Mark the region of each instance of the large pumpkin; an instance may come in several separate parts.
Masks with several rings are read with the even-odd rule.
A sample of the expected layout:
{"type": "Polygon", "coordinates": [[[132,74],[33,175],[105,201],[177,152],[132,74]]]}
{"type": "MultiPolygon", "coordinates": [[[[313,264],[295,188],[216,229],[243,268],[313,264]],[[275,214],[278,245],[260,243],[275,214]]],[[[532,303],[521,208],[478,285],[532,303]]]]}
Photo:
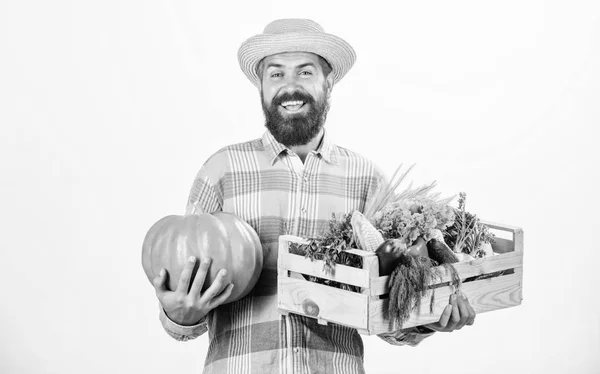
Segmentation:
{"type": "Polygon", "coordinates": [[[155,223],[149,230],[144,240],[142,252],[142,264],[145,272],[150,282],[156,277],[161,269],[165,268],[169,273],[168,286],[170,290],[175,290],[184,265],[190,256],[194,256],[198,259],[196,269],[201,260],[209,256],[212,260],[203,288],[203,292],[211,285],[220,269],[227,269],[227,274],[224,280],[225,284],[234,283],[233,291],[225,303],[237,300],[249,293],[256,283],[261,272],[263,263],[263,251],[257,234],[249,224],[232,214],[224,212],[215,212],[211,214],[191,214],[166,216],[155,223]]]}

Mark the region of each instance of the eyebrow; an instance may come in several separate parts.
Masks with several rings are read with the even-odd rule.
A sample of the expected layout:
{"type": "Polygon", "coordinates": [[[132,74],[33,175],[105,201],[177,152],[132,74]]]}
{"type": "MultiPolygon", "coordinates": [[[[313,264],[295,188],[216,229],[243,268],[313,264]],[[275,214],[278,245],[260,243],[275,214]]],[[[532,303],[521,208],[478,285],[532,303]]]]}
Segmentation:
{"type": "MultiPolygon", "coordinates": [[[[296,69],[301,69],[308,66],[312,66],[312,67],[316,68],[316,66],[315,64],[311,62],[306,62],[308,63],[299,64],[301,65],[296,66],[296,69]]],[[[271,63],[269,63],[265,68],[265,70],[271,68],[271,67],[276,68],[284,68],[285,66],[281,64],[271,63]]]]}

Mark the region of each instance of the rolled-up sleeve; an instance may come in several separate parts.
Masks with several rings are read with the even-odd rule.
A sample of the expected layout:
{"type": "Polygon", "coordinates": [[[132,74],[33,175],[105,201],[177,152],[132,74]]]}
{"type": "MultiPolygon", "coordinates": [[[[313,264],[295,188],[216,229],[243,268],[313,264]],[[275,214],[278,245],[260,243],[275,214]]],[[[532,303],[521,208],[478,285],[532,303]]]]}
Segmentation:
{"type": "Polygon", "coordinates": [[[388,343],[394,345],[403,346],[401,345],[416,346],[419,344],[425,339],[431,336],[435,333],[434,331],[430,332],[423,332],[417,327],[412,328],[404,329],[388,333],[377,334],[377,336],[388,343]]]}
{"type": "Polygon", "coordinates": [[[160,312],[159,314],[159,318],[164,329],[171,337],[179,341],[185,341],[197,338],[208,331],[206,316],[200,320],[198,324],[190,326],[183,326],[176,323],[171,320],[165,313],[163,308],[159,305],[160,312]]]}

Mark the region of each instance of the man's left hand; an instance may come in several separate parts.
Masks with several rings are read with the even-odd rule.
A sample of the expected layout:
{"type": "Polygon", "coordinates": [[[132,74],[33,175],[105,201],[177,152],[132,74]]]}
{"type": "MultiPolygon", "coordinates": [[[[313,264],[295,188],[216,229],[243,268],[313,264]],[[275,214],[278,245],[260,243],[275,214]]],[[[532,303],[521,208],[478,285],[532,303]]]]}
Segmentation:
{"type": "Polygon", "coordinates": [[[473,325],[476,315],[476,314],[465,295],[463,295],[461,291],[457,291],[450,296],[450,303],[447,305],[442,314],[439,321],[435,323],[424,325],[426,327],[432,330],[440,332],[451,332],[455,330],[459,330],[466,325],[473,325]]]}

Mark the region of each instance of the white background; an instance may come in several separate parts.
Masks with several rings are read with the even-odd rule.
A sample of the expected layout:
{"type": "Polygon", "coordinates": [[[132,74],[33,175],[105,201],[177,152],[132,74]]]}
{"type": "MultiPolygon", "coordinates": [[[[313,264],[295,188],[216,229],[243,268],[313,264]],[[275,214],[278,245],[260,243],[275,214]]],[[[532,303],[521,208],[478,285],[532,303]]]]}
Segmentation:
{"type": "Polygon", "coordinates": [[[182,214],[193,177],[207,157],[222,146],[259,137],[264,130],[258,93],[241,72],[237,62],[237,48],[247,38],[258,33],[274,18],[309,17],[352,44],[359,56],[356,65],[335,89],[327,126],[337,143],[369,157],[390,173],[399,162],[417,163],[411,178],[418,184],[438,180],[438,191],[448,195],[467,191],[467,208],[482,218],[525,228],[524,302],[518,307],[479,315],[474,326],[449,334],[440,333],[415,348],[390,346],[374,337],[365,337],[367,372],[373,373],[599,373],[600,331],[598,212],[600,113],[600,7],[598,1],[419,1],[350,3],[326,1],[223,3],[182,0],[92,1],[1,1],[0,5],[0,286],[0,373],[132,373],[201,372],[207,348],[206,336],[187,343],[174,342],[161,329],[155,295],[140,264],[141,243],[148,227],[165,214],[182,214]]]}

